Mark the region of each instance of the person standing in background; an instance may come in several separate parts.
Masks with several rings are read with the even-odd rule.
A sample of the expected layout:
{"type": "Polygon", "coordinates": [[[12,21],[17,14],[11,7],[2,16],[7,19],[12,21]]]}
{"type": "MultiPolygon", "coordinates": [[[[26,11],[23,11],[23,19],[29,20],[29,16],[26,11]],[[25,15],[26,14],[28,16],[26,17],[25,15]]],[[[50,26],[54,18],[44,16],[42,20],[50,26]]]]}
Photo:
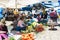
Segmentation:
{"type": "Polygon", "coordinates": [[[17,19],[19,15],[17,8],[16,10],[15,8],[13,12],[14,14],[14,18],[16,18],[17,19]]]}
{"type": "Polygon", "coordinates": [[[16,9],[15,8],[13,12],[15,16],[16,15],[18,14],[18,10],[16,9]]]}
{"type": "Polygon", "coordinates": [[[42,8],[43,12],[43,19],[46,19],[47,17],[47,11],[46,13],[45,8],[42,8]]]}
{"type": "Polygon", "coordinates": [[[38,22],[42,21],[41,20],[41,15],[39,13],[37,16],[38,22]]]}
{"type": "Polygon", "coordinates": [[[57,22],[57,17],[58,19],[57,13],[54,9],[53,7],[51,10],[50,16],[51,20],[54,20],[52,21],[57,22]]]}

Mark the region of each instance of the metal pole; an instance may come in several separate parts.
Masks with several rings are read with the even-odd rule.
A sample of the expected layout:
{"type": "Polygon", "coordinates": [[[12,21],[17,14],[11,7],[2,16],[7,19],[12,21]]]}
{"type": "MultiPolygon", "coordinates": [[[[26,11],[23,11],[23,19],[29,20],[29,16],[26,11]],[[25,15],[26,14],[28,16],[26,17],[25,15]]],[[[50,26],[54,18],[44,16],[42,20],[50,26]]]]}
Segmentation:
{"type": "Polygon", "coordinates": [[[15,6],[17,10],[17,0],[15,0],[15,6]]]}

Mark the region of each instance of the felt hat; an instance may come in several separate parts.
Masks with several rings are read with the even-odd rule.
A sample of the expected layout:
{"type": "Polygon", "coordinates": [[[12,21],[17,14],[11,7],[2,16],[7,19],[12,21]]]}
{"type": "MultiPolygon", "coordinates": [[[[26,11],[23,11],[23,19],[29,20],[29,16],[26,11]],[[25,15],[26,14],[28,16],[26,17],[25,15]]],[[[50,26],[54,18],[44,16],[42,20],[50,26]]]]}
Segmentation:
{"type": "Polygon", "coordinates": [[[6,24],[5,21],[5,19],[1,19],[1,23],[6,24]]]}

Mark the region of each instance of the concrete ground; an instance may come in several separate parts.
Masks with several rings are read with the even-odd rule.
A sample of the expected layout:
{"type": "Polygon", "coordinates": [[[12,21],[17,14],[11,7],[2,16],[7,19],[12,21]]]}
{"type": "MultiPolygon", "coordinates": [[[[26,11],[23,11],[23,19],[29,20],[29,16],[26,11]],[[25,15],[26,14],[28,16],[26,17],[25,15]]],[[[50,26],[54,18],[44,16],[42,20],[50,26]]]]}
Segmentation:
{"type": "MultiPolygon", "coordinates": [[[[60,40],[60,27],[58,26],[54,27],[58,29],[55,31],[48,30],[50,27],[45,28],[45,31],[41,32],[39,32],[36,36],[35,40],[60,40]]],[[[12,28],[12,26],[8,26],[13,22],[10,22],[7,21],[5,22],[9,25],[7,25],[8,27],[9,33],[12,28]]],[[[16,36],[16,38],[17,38],[17,37],[16,36]]]]}
{"type": "Polygon", "coordinates": [[[40,33],[37,34],[36,39],[37,40],[60,40],[60,27],[56,26],[56,28],[59,30],[55,31],[47,30],[50,28],[46,28],[46,30],[44,32],[40,33]]]}

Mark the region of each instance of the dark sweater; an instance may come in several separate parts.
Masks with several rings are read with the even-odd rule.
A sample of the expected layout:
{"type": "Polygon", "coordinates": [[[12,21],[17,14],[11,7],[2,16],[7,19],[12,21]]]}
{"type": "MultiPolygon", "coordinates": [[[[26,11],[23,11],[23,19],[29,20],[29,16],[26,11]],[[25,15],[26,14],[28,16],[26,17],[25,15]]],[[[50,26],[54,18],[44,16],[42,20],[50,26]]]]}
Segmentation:
{"type": "Polygon", "coordinates": [[[7,26],[5,24],[4,26],[0,25],[0,31],[4,31],[8,32],[7,26]]]}

